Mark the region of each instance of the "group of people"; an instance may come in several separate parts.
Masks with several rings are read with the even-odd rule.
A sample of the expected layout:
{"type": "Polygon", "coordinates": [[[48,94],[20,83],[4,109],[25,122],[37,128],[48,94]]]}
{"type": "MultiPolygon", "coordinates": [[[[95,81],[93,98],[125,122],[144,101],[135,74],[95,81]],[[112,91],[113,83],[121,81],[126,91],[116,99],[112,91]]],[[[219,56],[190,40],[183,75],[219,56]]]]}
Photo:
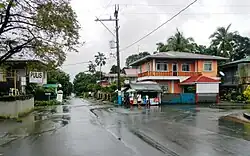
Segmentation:
{"type": "MultiPolygon", "coordinates": [[[[140,108],[144,100],[144,103],[146,103],[146,107],[150,107],[150,102],[149,97],[150,96],[146,95],[143,97],[142,98],[141,94],[137,94],[136,99],[139,109],[140,108]]],[[[135,96],[131,95],[132,96],[126,95],[124,99],[124,103],[127,107],[132,106],[133,106],[134,102],[134,97],[135,96]]]]}

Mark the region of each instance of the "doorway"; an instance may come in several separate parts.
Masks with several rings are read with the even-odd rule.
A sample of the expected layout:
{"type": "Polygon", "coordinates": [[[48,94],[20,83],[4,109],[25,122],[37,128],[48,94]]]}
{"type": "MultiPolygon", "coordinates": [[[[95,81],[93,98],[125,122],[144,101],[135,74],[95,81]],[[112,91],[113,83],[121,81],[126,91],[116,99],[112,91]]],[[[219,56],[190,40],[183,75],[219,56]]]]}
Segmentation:
{"type": "Polygon", "coordinates": [[[178,74],[178,64],[177,63],[173,63],[172,66],[173,76],[177,76],[178,74]]]}

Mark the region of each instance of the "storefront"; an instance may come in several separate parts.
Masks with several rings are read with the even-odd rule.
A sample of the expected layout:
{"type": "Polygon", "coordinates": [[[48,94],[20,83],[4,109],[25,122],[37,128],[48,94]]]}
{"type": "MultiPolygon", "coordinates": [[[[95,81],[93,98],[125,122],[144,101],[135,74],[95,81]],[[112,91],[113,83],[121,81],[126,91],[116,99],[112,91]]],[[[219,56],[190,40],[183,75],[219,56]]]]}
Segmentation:
{"type": "Polygon", "coordinates": [[[131,89],[127,90],[128,95],[129,93],[130,103],[136,105],[138,104],[138,100],[139,102],[140,100],[142,105],[146,105],[148,100],[150,105],[157,105],[161,104],[161,95],[162,91],[160,86],[155,82],[148,81],[146,82],[139,82],[130,84],[130,88],[131,89]]]}

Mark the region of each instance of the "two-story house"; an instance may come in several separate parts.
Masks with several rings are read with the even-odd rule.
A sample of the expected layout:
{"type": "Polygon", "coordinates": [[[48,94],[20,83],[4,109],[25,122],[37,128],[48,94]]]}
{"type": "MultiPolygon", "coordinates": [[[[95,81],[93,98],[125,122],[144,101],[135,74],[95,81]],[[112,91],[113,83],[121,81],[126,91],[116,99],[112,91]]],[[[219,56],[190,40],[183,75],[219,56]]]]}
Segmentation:
{"type": "Polygon", "coordinates": [[[162,52],[147,56],[132,63],[131,66],[137,66],[139,72],[138,77],[138,81],[155,81],[161,86],[165,93],[183,93],[187,92],[202,93],[206,93],[208,89],[213,93],[219,93],[219,87],[220,79],[217,75],[217,60],[224,60],[228,59],[223,57],[204,55],[191,53],[170,51],[168,52],[162,52]]]}
{"type": "Polygon", "coordinates": [[[224,74],[222,81],[221,88],[224,89],[235,89],[241,92],[246,89],[246,88],[250,83],[250,58],[249,56],[243,59],[227,63],[220,66],[220,67],[224,74]]]}

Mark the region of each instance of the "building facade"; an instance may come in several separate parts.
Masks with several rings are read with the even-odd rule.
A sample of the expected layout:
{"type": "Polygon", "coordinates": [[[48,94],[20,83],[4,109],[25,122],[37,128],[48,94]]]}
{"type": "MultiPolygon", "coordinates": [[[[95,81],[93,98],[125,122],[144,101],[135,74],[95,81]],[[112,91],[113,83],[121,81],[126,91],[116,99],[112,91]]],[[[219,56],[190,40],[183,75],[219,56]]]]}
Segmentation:
{"type": "Polygon", "coordinates": [[[132,63],[131,66],[137,66],[139,72],[138,75],[138,81],[154,81],[158,83],[161,87],[164,93],[168,94],[169,93],[177,94],[184,93],[194,93],[199,94],[199,92],[203,94],[208,93],[214,94],[218,95],[219,89],[220,77],[218,77],[218,60],[226,60],[227,58],[222,57],[205,55],[190,53],[168,51],[170,52],[163,52],[152,55],[147,56],[143,58],[132,63]],[[206,91],[202,90],[202,87],[206,87],[206,91]]]}
{"type": "Polygon", "coordinates": [[[35,68],[35,65],[41,67],[46,65],[40,61],[39,60],[22,58],[11,58],[7,60],[6,60],[4,64],[0,67],[0,95],[6,95],[10,94],[11,90],[14,90],[20,94],[26,94],[26,90],[25,89],[28,83],[34,83],[39,84],[42,86],[43,84],[47,84],[47,71],[43,69],[39,68],[35,68]],[[28,66],[32,64],[34,66],[33,69],[29,68],[28,66]],[[31,72],[36,75],[34,75],[30,74],[31,72]],[[35,80],[40,80],[38,81],[35,80]]]}
{"type": "Polygon", "coordinates": [[[222,77],[222,81],[221,88],[224,89],[234,89],[240,92],[241,92],[246,89],[246,88],[250,83],[250,57],[246,57],[246,58],[239,60],[227,63],[221,66],[220,67],[225,76],[222,77]]]}

